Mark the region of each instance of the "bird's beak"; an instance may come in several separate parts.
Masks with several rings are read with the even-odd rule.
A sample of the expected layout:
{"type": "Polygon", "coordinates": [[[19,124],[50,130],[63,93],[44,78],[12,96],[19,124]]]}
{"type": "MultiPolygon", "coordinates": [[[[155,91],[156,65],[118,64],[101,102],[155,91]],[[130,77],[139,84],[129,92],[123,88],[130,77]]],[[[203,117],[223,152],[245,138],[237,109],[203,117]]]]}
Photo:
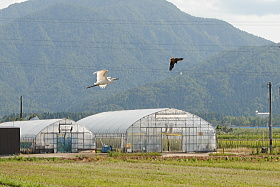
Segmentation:
{"type": "Polygon", "coordinates": [[[115,78],[115,80],[119,80],[119,78],[115,78]]]}

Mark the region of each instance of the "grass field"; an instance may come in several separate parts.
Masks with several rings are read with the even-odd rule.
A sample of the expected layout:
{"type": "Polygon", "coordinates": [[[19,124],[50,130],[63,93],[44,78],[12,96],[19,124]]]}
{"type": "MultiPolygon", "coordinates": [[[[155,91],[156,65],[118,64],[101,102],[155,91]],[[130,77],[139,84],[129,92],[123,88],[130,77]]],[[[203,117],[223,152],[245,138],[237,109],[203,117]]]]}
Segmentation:
{"type": "Polygon", "coordinates": [[[204,186],[224,186],[228,187],[245,186],[280,186],[280,129],[274,130],[273,138],[273,154],[265,153],[261,153],[262,147],[269,147],[268,140],[268,133],[267,129],[236,129],[228,134],[222,132],[217,135],[219,146],[218,152],[205,157],[163,157],[160,153],[138,154],[125,154],[117,152],[112,152],[107,155],[93,154],[90,156],[77,155],[71,158],[48,158],[28,157],[20,156],[8,158],[0,158],[0,186],[29,186],[27,187],[42,186],[204,186]]]}
{"type": "Polygon", "coordinates": [[[119,156],[114,157],[100,156],[98,154],[92,157],[84,157],[78,156],[71,159],[49,158],[36,158],[14,157],[9,159],[1,158],[0,163],[1,172],[0,177],[0,184],[11,186],[108,186],[280,186],[280,158],[276,156],[257,156],[253,157],[239,156],[225,156],[221,157],[217,156],[203,157],[172,157],[172,158],[157,156],[119,156]]]}

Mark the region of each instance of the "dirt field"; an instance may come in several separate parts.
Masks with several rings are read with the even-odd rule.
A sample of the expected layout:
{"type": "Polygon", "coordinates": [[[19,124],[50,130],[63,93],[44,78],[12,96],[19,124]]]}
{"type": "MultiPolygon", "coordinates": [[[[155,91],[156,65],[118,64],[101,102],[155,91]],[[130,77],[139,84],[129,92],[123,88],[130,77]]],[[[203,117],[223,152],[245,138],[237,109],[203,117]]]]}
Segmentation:
{"type": "MultiPolygon", "coordinates": [[[[78,156],[90,157],[99,156],[105,156],[108,154],[106,153],[96,153],[84,152],[80,152],[78,153],[55,153],[37,154],[21,154],[18,156],[29,157],[50,157],[67,158],[74,158],[78,156]]],[[[210,153],[175,153],[169,152],[171,153],[162,153],[162,156],[165,157],[176,157],[174,156],[183,157],[200,157],[209,156],[210,153]]],[[[3,155],[2,157],[0,154],[0,157],[4,158],[5,157],[10,157],[12,156],[7,156],[3,155]]]]}

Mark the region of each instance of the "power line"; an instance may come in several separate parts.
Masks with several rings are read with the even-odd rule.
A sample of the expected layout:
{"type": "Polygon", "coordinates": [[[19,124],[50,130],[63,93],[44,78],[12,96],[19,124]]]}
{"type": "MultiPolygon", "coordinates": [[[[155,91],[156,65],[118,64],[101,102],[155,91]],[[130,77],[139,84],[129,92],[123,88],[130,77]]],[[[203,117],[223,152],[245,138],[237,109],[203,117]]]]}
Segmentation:
{"type": "Polygon", "coordinates": [[[155,21],[157,20],[151,21],[145,20],[141,21],[127,20],[104,20],[84,19],[48,19],[28,18],[2,18],[4,17],[0,18],[0,21],[14,21],[26,23],[58,23],[56,22],[71,24],[84,24],[88,23],[92,24],[113,25],[135,25],[144,26],[142,25],[149,26],[155,26],[164,25],[174,26],[179,25],[177,26],[188,25],[223,25],[227,24],[223,22],[217,23],[219,22],[199,21],[171,21],[161,20],[155,21]]]}
{"type": "MultiPolygon", "coordinates": [[[[126,67],[119,68],[117,67],[112,67],[111,65],[110,69],[116,71],[125,72],[129,71],[146,72],[161,72],[159,73],[165,72],[168,74],[172,73],[173,74],[178,74],[182,73],[185,75],[213,75],[213,74],[218,76],[221,75],[236,75],[257,76],[280,76],[280,72],[278,71],[243,71],[241,72],[237,70],[236,71],[232,70],[203,70],[199,71],[191,69],[183,69],[177,70],[170,72],[165,68],[148,68],[150,69],[145,68],[131,67],[132,68],[126,67]]],[[[52,64],[50,65],[42,63],[31,64],[29,63],[14,63],[6,61],[0,61],[0,64],[5,65],[13,66],[17,66],[21,65],[25,67],[35,67],[42,68],[40,67],[48,68],[57,69],[55,68],[70,69],[94,69],[99,68],[95,65],[90,65],[84,66],[82,65],[76,66],[65,64],[66,65],[60,64],[62,65],[52,64]]],[[[168,66],[169,61],[166,61],[166,65],[168,66]]]]}
{"type": "MultiPolygon", "coordinates": [[[[264,52],[262,51],[264,50],[259,48],[251,50],[246,50],[238,48],[234,49],[233,45],[232,48],[225,49],[223,45],[219,46],[220,45],[199,45],[189,46],[181,44],[182,45],[176,44],[150,44],[128,43],[115,43],[110,44],[111,46],[94,46],[94,44],[102,44],[102,43],[82,43],[79,45],[75,44],[77,45],[69,44],[72,42],[68,42],[66,41],[62,43],[68,44],[66,45],[58,44],[58,46],[55,41],[51,44],[29,43],[9,43],[8,45],[24,46],[41,47],[47,47],[68,48],[85,48],[98,49],[117,50],[121,49],[134,50],[152,51],[171,50],[179,51],[192,52],[221,52],[236,53],[257,52],[264,52]],[[205,49],[197,49],[194,47],[205,47],[205,49]],[[169,48],[165,48],[161,46],[170,46],[172,47],[169,48]],[[171,45],[177,46],[181,47],[175,48],[171,45]],[[138,47],[133,45],[142,45],[138,47]],[[218,47],[216,48],[210,48],[208,47],[218,47]],[[133,46],[130,47],[126,45],[131,45],[133,46]],[[85,44],[90,44],[88,45],[83,45],[85,44]],[[113,46],[115,45],[120,45],[118,46],[113,46]]],[[[276,53],[279,51],[268,51],[265,53],[276,53]]],[[[1,42],[0,40],[0,44],[7,44],[7,42],[1,42]]],[[[109,43],[104,43],[103,44],[107,44],[109,45],[109,43]]],[[[276,46],[272,46],[270,47],[275,47],[276,49],[276,46]]]]}
{"type": "MultiPolygon", "coordinates": [[[[134,20],[110,19],[64,19],[60,18],[52,19],[42,19],[29,17],[21,18],[6,17],[2,17],[1,16],[0,21],[12,21],[16,20],[18,22],[31,22],[35,23],[40,22],[40,23],[45,22],[50,22],[57,23],[57,21],[61,22],[62,23],[81,23],[102,24],[121,24],[125,25],[129,24],[136,25],[223,25],[230,24],[224,21],[214,21],[209,19],[205,20],[200,20],[202,21],[196,20],[179,21],[177,20],[151,20],[153,21],[147,20],[140,20],[136,21],[134,20]]],[[[249,25],[247,24],[260,25],[274,25],[276,26],[280,25],[280,22],[262,22],[264,21],[256,22],[250,22],[246,21],[242,22],[241,21],[237,22],[232,22],[230,23],[239,24],[244,24],[249,25]]]]}
{"type": "MultiPolygon", "coordinates": [[[[2,41],[4,45],[5,43],[6,45],[7,41],[16,42],[20,44],[24,44],[25,42],[29,43],[27,42],[54,43],[72,43],[91,44],[98,44],[117,45],[140,45],[159,46],[176,46],[195,47],[220,47],[247,48],[255,47],[257,46],[243,45],[223,44],[197,44],[191,45],[180,43],[151,43],[145,42],[147,43],[135,42],[122,42],[102,41],[93,41],[73,40],[54,40],[34,39],[12,39],[6,38],[1,40],[0,41],[1,43],[2,41]]],[[[268,48],[272,48],[279,47],[279,45],[274,45],[276,46],[270,45],[272,46],[267,45],[269,46],[262,46],[268,48]]]]}
{"type": "MultiPolygon", "coordinates": [[[[50,95],[50,93],[58,94],[69,93],[76,93],[73,95],[88,94],[92,94],[92,92],[93,91],[84,89],[85,90],[67,90],[63,89],[59,90],[50,90],[48,91],[44,89],[45,90],[34,90],[22,91],[24,90],[18,91],[14,91],[13,93],[21,94],[36,93],[50,95]]],[[[167,86],[162,86],[161,84],[160,88],[163,90],[167,89],[169,94],[170,93],[181,93],[183,96],[185,92],[186,94],[186,90],[189,90],[189,88],[185,87],[178,90],[179,85],[180,86],[186,86],[186,85],[185,81],[184,83],[179,83],[173,84],[171,85],[174,87],[167,86]],[[172,88],[176,87],[175,89],[172,88]]],[[[261,93],[265,94],[267,93],[265,89],[263,89],[268,87],[264,84],[261,84],[249,87],[245,86],[240,86],[236,85],[231,88],[236,89],[242,88],[242,90],[246,89],[248,91],[261,93]]],[[[152,85],[158,85],[160,84],[150,82],[144,85],[140,85],[134,88],[126,88],[124,92],[123,89],[121,89],[117,90],[118,93],[125,92],[127,92],[130,90],[134,90],[141,89],[141,87],[148,87],[152,85]]],[[[99,94],[104,95],[105,92],[106,92],[107,95],[115,94],[116,95],[116,90],[109,90],[107,89],[106,91],[103,90],[99,88],[94,88],[99,91],[94,94],[101,95],[99,94]]],[[[201,90],[194,87],[192,88],[195,90],[201,90]]],[[[210,89],[205,87],[205,90],[210,89]]],[[[166,93],[162,93],[163,95],[166,93]]],[[[87,83],[84,84],[87,85],[87,83]]]]}

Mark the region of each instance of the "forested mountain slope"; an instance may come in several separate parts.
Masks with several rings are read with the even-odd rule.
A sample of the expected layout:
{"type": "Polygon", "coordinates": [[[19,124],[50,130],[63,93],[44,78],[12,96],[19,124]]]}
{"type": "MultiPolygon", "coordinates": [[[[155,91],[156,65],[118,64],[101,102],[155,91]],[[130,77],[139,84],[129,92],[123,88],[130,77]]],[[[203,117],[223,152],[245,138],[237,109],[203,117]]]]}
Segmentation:
{"type": "MultiPolygon", "coordinates": [[[[224,21],[212,19],[197,18],[182,12],[172,4],[164,0],[124,0],[120,1],[114,0],[99,1],[95,0],[32,0],[14,5],[0,11],[0,17],[3,21],[0,27],[0,61],[1,65],[0,74],[0,115],[19,112],[19,97],[23,96],[24,112],[30,112],[75,111],[84,109],[79,106],[97,102],[128,89],[160,81],[169,77],[173,77],[176,73],[168,71],[169,58],[173,56],[184,57],[184,62],[189,63],[188,67],[195,67],[205,60],[225,50],[234,49],[241,46],[259,46],[271,43],[271,42],[239,30],[224,21]],[[85,88],[93,83],[95,79],[91,73],[101,69],[109,69],[108,75],[121,79],[103,90],[97,88],[86,90],[85,88]]],[[[129,104],[134,107],[134,101],[129,104]]],[[[178,64],[179,68],[184,64],[178,64]]]]}
{"type": "Polygon", "coordinates": [[[251,116],[255,115],[255,111],[265,112],[269,112],[268,93],[267,83],[272,82],[273,98],[273,108],[274,114],[279,114],[280,106],[280,98],[278,90],[280,86],[280,53],[278,45],[269,45],[258,47],[242,47],[235,50],[224,52],[210,59],[205,61],[198,66],[188,69],[188,62],[182,62],[183,66],[175,66],[173,76],[159,82],[145,85],[140,87],[131,89],[121,94],[117,94],[113,97],[97,103],[91,103],[81,107],[87,111],[100,111],[112,109],[125,109],[148,108],[171,107],[185,110],[194,113],[218,113],[223,115],[240,116],[251,116]]]}

